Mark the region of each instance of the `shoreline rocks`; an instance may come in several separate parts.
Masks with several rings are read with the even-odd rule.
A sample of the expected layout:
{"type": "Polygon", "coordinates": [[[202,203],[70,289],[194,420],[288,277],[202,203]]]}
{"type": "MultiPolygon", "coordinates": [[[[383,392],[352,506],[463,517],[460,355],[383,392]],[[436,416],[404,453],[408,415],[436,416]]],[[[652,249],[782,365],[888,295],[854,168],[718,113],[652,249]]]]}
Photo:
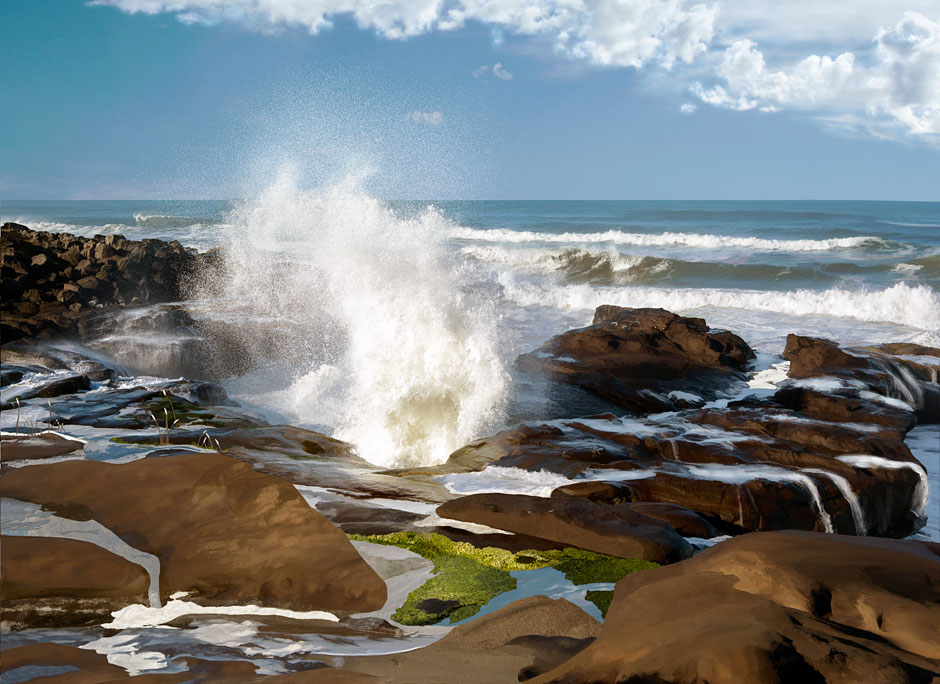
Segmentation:
{"type": "Polygon", "coordinates": [[[34,231],[20,224],[4,223],[0,228],[0,265],[5,295],[0,306],[3,316],[0,332],[5,343],[25,337],[47,336],[51,333],[72,334],[78,331],[82,318],[89,313],[105,307],[135,305],[178,300],[184,296],[189,278],[199,271],[214,268],[219,261],[215,253],[199,254],[176,241],[168,242],[152,239],[134,241],[115,234],[85,238],[69,234],[34,231]]]}
{"type": "Polygon", "coordinates": [[[704,681],[714,684],[776,684],[786,682],[895,684],[899,682],[932,682],[940,671],[940,559],[935,550],[916,542],[791,532],[749,534],[717,545],[682,563],[628,576],[619,582],[602,631],[591,645],[552,671],[531,681],[535,684],[559,682],[601,684],[630,681],[653,681],[663,684],[691,684],[704,681]]]}
{"type": "Polygon", "coordinates": [[[667,522],[645,515],[626,506],[612,507],[575,497],[551,498],[496,493],[471,495],[452,500],[437,508],[439,517],[480,524],[511,532],[544,539],[594,552],[622,558],[634,558],[661,563],[675,562],[692,556],[692,548],[667,522]]]}
{"type": "Polygon", "coordinates": [[[717,398],[745,379],[748,363],[756,356],[743,339],[729,332],[710,330],[704,319],[682,317],[662,309],[634,309],[607,305],[596,309],[592,325],[564,333],[553,338],[536,350],[519,356],[516,363],[523,369],[546,374],[552,379],[580,387],[615,405],[637,413],[651,413],[689,408],[717,398]]]}
{"type": "Polygon", "coordinates": [[[4,535],[0,540],[0,611],[4,628],[16,630],[28,627],[56,627],[98,624],[109,619],[111,612],[130,604],[147,602],[150,579],[144,568],[89,542],[63,538],[10,536],[4,535]]]}
{"type": "Polygon", "coordinates": [[[160,596],[164,599],[182,590],[203,605],[254,604],[303,610],[364,611],[379,609],[386,601],[385,584],[359,556],[344,534],[309,506],[295,488],[286,481],[259,473],[222,453],[163,453],[121,465],[90,461],[72,461],[14,469],[0,477],[1,495],[38,504],[69,517],[96,520],[139,550],[156,555],[160,560],[160,596]]]}

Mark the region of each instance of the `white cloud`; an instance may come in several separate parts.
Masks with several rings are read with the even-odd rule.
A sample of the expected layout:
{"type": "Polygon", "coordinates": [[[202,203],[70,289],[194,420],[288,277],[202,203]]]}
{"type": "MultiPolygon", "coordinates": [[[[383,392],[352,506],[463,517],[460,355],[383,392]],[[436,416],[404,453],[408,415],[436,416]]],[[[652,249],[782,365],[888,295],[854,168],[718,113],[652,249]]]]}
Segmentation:
{"type": "Polygon", "coordinates": [[[438,126],[442,124],[444,120],[443,112],[437,111],[430,112],[416,111],[412,111],[405,116],[406,120],[420,124],[438,126]]]}
{"type": "Polygon", "coordinates": [[[493,65],[492,70],[493,75],[502,80],[507,81],[513,80],[513,74],[504,68],[500,62],[498,62],[493,65]]]}
{"type": "MultiPolygon", "coordinates": [[[[689,86],[700,102],[722,108],[763,111],[798,110],[816,117],[829,128],[862,131],[881,137],[917,139],[940,143],[940,0],[885,0],[829,0],[569,0],[92,0],[92,4],[115,6],[127,12],[170,13],[185,23],[235,22],[263,33],[297,25],[315,33],[329,28],[335,16],[352,16],[359,26],[391,39],[403,39],[428,32],[457,30],[470,22],[482,23],[490,30],[495,47],[511,36],[536,38],[560,56],[598,67],[663,68],[655,83],[685,90],[689,86]]],[[[476,79],[489,73],[509,81],[511,74],[498,63],[474,70],[476,79]]]]}
{"type": "Polygon", "coordinates": [[[717,5],[689,4],[688,0],[458,0],[451,2],[439,0],[231,0],[93,0],[92,4],[116,6],[125,11],[152,14],[168,12],[185,22],[219,23],[224,21],[240,23],[256,30],[268,32],[287,26],[302,26],[315,33],[330,27],[332,17],[350,14],[361,28],[374,30],[387,38],[400,39],[437,30],[453,30],[475,21],[490,25],[497,44],[502,41],[504,32],[524,36],[548,37],[560,54],[600,65],[641,67],[652,60],[670,67],[677,61],[689,62],[705,51],[713,35],[717,5]]]}
{"type": "Polygon", "coordinates": [[[685,103],[680,106],[680,112],[685,114],[689,114],[694,113],[697,109],[697,105],[693,103],[685,103]]]}
{"type": "Polygon", "coordinates": [[[911,135],[940,136],[940,24],[919,13],[907,12],[895,26],[879,31],[867,53],[844,52],[834,57],[811,55],[795,63],[776,69],[769,68],[764,55],[750,39],[736,39],[724,52],[716,70],[717,76],[724,81],[707,88],[696,82],[690,89],[701,101],[715,106],[739,110],[757,109],[768,111],[791,108],[824,114],[831,125],[841,115],[857,114],[849,118],[858,126],[858,113],[864,114],[873,128],[883,132],[886,123],[901,128],[911,135]]]}

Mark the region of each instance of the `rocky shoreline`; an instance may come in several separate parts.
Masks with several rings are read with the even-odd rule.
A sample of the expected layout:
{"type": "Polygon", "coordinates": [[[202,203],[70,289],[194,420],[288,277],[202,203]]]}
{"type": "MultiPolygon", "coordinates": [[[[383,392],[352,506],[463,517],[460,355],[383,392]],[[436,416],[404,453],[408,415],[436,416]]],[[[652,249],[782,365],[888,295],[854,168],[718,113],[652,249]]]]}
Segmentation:
{"type": "Polygon", "coordinates": [[[940,675],[940,544],[906,539],[924,524],[928,475],[904,440],[914,426],[940,423],[940,350],[909,344],[846,349],[826,339],[790,335],[779,364],[754,375],[754,352],[741,337],[660,309],[597,308],[592,325],[563,333],[517,359],[519,368],[571,391],[549,419],[528,421],[465,445],[440,466],[383,471],[357,457],[354,446],[310,430],[268,423],[233,404],[216,380],[231,372],[245,342],[202,328],[180,303],[197,277],[219,266],[219,256],[156,240],[130,241],[114,235],[85,239],[3,224],[0,250],[3,281],[0,494],[3,498],[0,580],[4,682],[51,674],[57,682],[114,681],[142,673],[146,681],[510,682],[930,682],[940,675]],[[141,381],[99,341],[111,321],[146,306],[147,315],[194,341],[152,374],[183,378],[141,381]],[[597,398],[619,411],[584,416],[582,396],[597,398]]]}

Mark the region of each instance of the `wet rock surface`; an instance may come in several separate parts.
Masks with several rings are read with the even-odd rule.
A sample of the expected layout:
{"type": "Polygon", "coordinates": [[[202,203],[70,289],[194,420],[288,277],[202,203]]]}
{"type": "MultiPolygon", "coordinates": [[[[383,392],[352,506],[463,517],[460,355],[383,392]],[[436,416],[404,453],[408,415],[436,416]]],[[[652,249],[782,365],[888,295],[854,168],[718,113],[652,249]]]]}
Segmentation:
{"type": "Polygon", "coordinates": [[[940,386],[937,381],[940,368],[940,350],[920,345],[889,344],[876,347],[842,349],[830,340],[790,334],[787,338],[784,356],[790,363],[789,376],[796,379],[835,378],[843,382],[842,393],[861,390],[897,398],[910,406],[921,423],[940,423],[940,386]]]}
{"type": "Polygon", "coordinates": [[[146,603],[150,578],[142,567],[91,543],[62,538],[4,536],[0,540],[0,584],[2,621],[5,629],[22,629],[26,627],[69,626],[96,624],[108,620],[112,611],[133,603],[146,603]]]}
{"type": "Polygon", "coordinates": [[[163,598],[182,590],[204,605],[250,603],[304,610],[372,610],[385,602],[385,585],[362,560],[343,534],[310,507],[289,483],[257,472],[222,453],[179,453],[147,458],[121,465],[82,461],[33,466],[8,472],[0,480],[1,495],[35,503],[53,510],[82,510],[137,549],[156,555],[161,561],[160,591],[163,598]]]}
{"type": "Polygon", "coordinates": [[[566,545],[622,558],[638,558],[660,563],[674,562],[691,556],[692,548],[669,524],[626,507],[612,507],[579,498],[549,498],[495,493],[471,495],[450,501],[436,509],[441,517],[482,524],[508,531],[546,539],[566,545]]]}
{"type": "Polygon", "coordinates": [[[715,399],[744,379],[749,361],[754,358],[754,353],[740,337],[728,332],[710,330],[703,319],[682,317],[661,309],[635,309],[602,305],[595,312],[592,325],[554,337],[537,350],[520,356],[517,362],[524,369],[548,374],[552,379],[578,386],[622,408],[639,414],[688,408],[715,399]]]}
{"type": "Polygon", "coordinates": [[[747,535],[724,543],[679,564],[626,577],[619,582],[601,634],[585,650],[532,682],[610,683],[630,681],[687,684],[706,681],[714,684],[800,682],[871,682],[875,684],[934,681],[940,669],[940,555],[919,543],[794,532],[747,535]]]}

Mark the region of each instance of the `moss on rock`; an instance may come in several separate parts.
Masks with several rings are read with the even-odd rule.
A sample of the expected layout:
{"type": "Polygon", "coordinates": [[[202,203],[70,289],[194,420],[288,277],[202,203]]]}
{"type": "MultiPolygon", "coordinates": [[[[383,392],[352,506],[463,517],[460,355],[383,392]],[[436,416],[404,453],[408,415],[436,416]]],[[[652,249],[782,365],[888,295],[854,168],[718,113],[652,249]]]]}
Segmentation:
{"type": "Polygon", "coordinates": [[[403,625],[424,625],[436,623],[448,617],[455,622],[471,617],[493,598],[505,592],[515,589],[517,582],[508,572],[487,567],[471,559],[460,556],[437,557],[434,562],[436,575],[410,594],[404,603],[391,617],[403,625]]]}
{"type": "Polygon", "coordinates": [[[586,599],[595,605],[600,611],[603,618],[606,618],[607,613],[611,604],[615,592],[611,590],[591,590],[586,592],[586,599]]]}
{"type": "MultiPolygon", "coordinates": [[[[348,535],[351,539],[405,548],[433,562],[435,576],[410,594],[405,603],[392,617],[404,625],[423,625],[435,623],[449,617],[453,623],[473,616],[491,599],[516,587],[516,580],[508,573],[551,567],[563,572],[568,580],[577,585],[599,582],[614,583],[629,573],[658,567],[656,563],[635,559],[623,559],[574,548],[547,551],[527,550],[514,553],[507,550],[491,547],[479,548],[465,542],[455,542],[442,535],[411,532],[397,532],[383,535],[348,535]]],[[[588,592],[588,597],[604,614],[611,599],[602,591],[588,592]],[[602,605],[591,599],[591,594],[606,604],[602,605]]]]}

